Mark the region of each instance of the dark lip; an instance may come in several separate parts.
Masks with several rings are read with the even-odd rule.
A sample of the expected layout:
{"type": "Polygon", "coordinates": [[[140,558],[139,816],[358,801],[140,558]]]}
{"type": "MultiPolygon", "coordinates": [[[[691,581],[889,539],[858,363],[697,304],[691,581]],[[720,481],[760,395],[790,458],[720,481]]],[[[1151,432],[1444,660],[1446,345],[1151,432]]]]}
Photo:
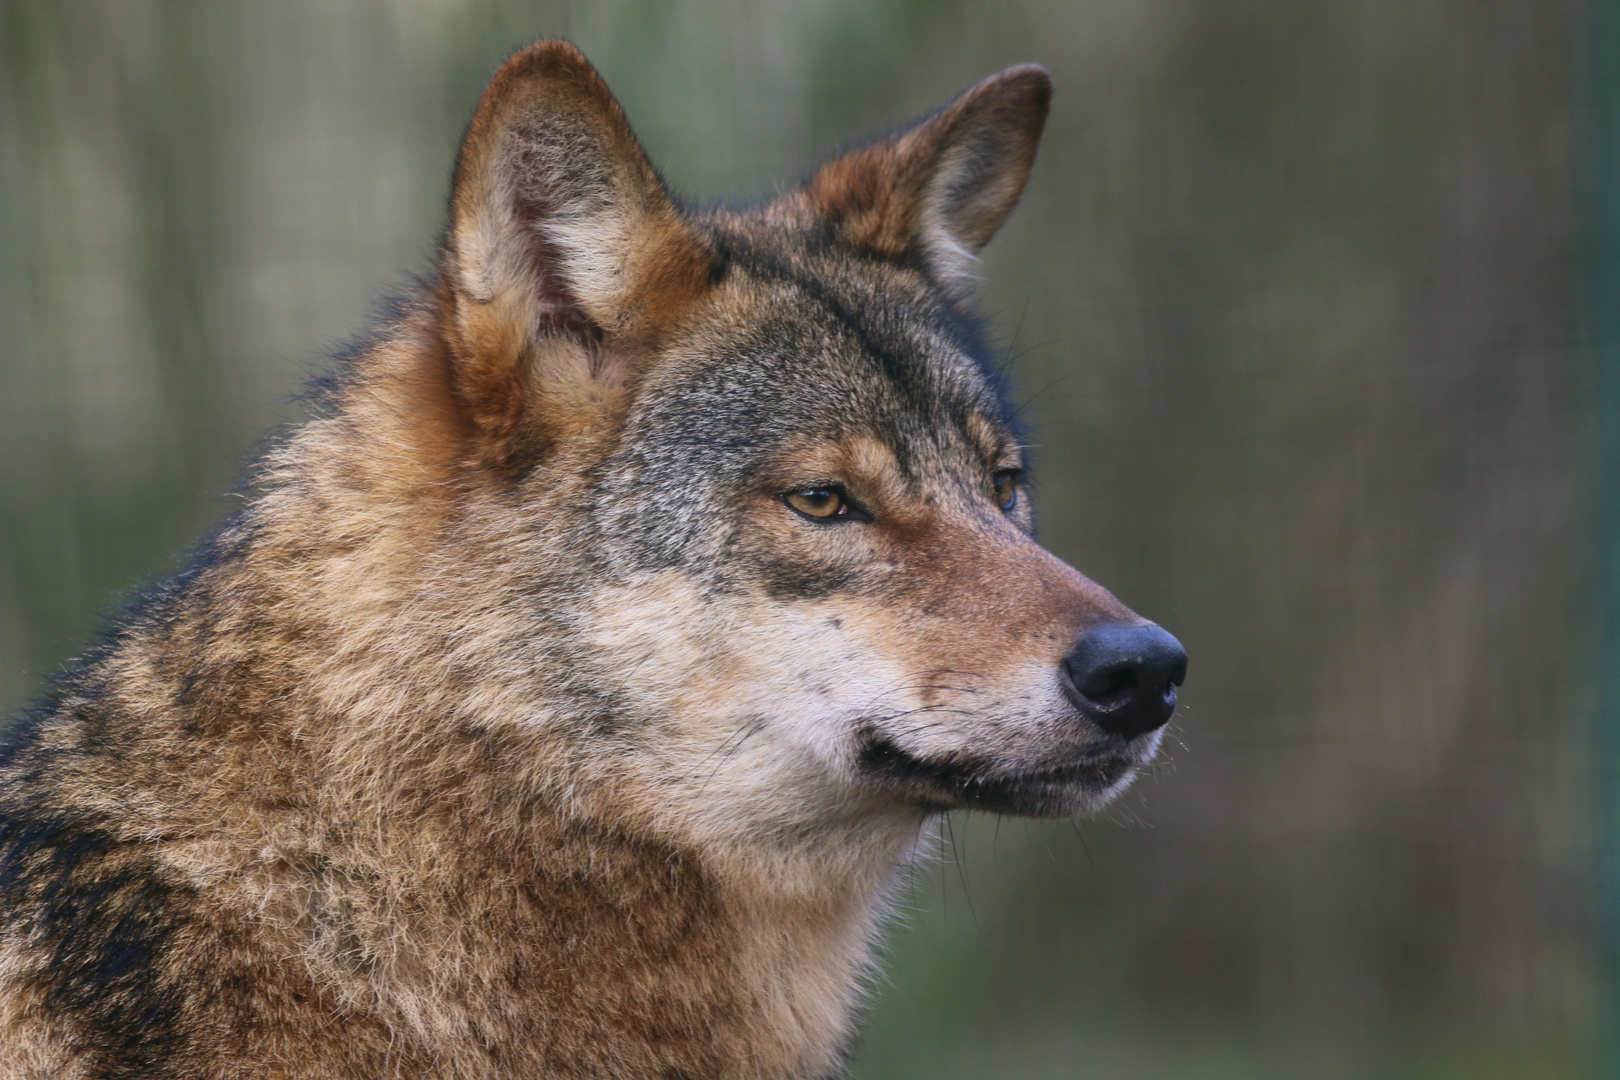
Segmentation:
{"type": "Polygon", "coordinates": [[[1066,811],[1076,796],[1100,794],[1123,778],[1138,762],[1131,757],[1114,753],[1016,773],[995,772],[990,762],[970,760],[927,760],[911,754],[881,733],[869,729],[861,733],[859,759],[862,770],[898,788],[929,809],[980,808],[1006,813],[1038,815],[1066,811]]]}

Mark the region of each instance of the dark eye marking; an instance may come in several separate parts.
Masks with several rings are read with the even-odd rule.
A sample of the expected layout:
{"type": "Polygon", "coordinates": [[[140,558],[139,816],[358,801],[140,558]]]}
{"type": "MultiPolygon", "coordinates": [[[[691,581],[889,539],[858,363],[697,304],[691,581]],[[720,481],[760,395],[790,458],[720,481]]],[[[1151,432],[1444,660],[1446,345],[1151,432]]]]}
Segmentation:
{"type": "Polygon", "coordinates": [[[820,485],[786,492],[779,496],[787,506],[802,517],[817,524],[828,524],[851,521],[870,522],[873,516],[853,502],[841,486],[834,485],[820,485]]]}

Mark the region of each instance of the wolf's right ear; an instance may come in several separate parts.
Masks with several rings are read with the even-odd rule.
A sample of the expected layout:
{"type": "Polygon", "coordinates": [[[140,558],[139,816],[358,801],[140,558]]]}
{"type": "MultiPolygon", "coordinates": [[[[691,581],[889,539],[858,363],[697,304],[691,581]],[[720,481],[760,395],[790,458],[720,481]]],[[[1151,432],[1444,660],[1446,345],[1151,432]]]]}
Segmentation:
{"type": "Polygon", "coordinates": [[[493,462],[513,459],[515,441],[551,442],[605,406],[632,376],[656,338],[708,285],[710,256],[682,218],[638,144],[618,103],[583,54],[566,42],[546,39],[518,52],[500,66],[480,98],[456,163],[448,236],[441,260],[441,280],[449,301],[445,327],[452,389],[480,442],[477,455],[493,462]]]}

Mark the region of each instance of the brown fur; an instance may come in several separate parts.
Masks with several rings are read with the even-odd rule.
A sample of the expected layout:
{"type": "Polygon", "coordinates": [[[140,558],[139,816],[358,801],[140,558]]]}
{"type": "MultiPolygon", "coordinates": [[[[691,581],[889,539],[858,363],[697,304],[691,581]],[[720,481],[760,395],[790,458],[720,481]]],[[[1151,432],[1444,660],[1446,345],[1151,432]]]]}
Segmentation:
{"type": "Polygon", "coordinates": [[[837,1073],[888,888],[938,810],[955,804],[1061,815],[1101,804],[1153,753],[1156,737],[1109,741],[1077,717],[1057,693],[1057,666],[1086,625],[1137,619],[1108,594],[1032,543],[1027,505],[996,507],[992,475],[1024,464],[965,305],[968,260],[1012,209],[1031,165],[1050,90],[1045,73],[1026,66],[989,79],[910,131],[827,164],[800,190],[752,211],[686,211],[666,195],[604,83],[570,45],[542,41],[503,64],[482,96],[459,159],[438,280],[351,360],[322,415],[292,432],[263,462],[259,495],[180,574],[148,597],[13,735],[0,758],[0,1077],[296,1077],[809,1078],[837,1073]],[[837,483],[872,520],[818,525],[788,509],[783,492],[837,483]]]}

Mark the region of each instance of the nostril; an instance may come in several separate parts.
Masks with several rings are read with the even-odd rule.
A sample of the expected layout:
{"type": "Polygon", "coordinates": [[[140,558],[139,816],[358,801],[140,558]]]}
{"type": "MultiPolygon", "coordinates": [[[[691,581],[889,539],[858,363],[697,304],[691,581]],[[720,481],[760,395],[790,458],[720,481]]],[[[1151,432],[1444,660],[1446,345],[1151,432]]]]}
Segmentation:
{"type": "Polygon", "coordinates": [[[1094,702],[1105,707],[1117,704],[1134,696],[1137,688],[1138,678],[1136,669],[1127,663],[1096,671],[1085,677],[1084,681],[1077,684],[1079,692],[1094,702]]]}

